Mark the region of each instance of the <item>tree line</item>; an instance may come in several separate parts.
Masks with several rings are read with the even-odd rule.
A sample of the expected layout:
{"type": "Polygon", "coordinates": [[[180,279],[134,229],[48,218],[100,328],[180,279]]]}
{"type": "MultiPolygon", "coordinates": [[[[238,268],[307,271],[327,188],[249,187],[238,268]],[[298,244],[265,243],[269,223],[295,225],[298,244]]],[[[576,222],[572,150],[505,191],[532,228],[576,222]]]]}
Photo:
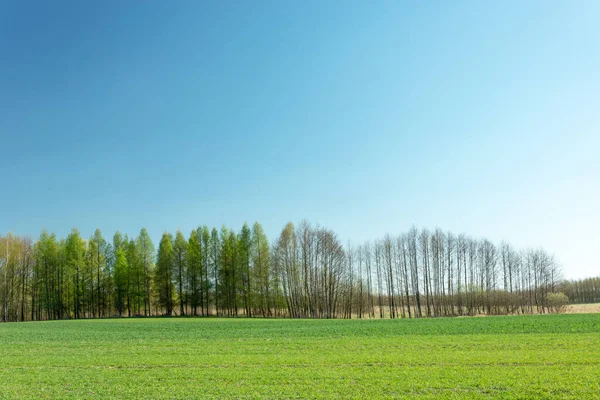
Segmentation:
{"type": "MultiPolygon", "coordinates": [[[[171,315],[316,318],[413,318],[483,314],[543,313],[552,311],[551,294],[563,289],[561,270],[554,257],[542,249],[517,250],[507,243],[497,245],[486,239],[476,239],[439,230],[412,229],[402,234],[356,245],[344,246],[333,231],[304,221],[296,227],[291,223],[287,223],[276,240],[269,242],[260,224],[245,225],[238,231],[201,226],[186,236],[181,232],[162,234],[157,250],[145,228],[135,238],[117,232],[109,243],[98,229],[86,241],[76,228],[62,239],[44,230],[37,241],[9,234],[0,238],[0,321],[13,321],[171,315]]],[[[583,286],[572,283],[568,292],[574,296],[584,296],[583,286]]]]}
{"type": "Polygon", "coordinates": [[[577,280],[568,280],[563,283],[562,290],[568,297],[571,303],[577,304],[596,303],[600,303],[600,277],[593,278],[588,278],[577,280]]]}

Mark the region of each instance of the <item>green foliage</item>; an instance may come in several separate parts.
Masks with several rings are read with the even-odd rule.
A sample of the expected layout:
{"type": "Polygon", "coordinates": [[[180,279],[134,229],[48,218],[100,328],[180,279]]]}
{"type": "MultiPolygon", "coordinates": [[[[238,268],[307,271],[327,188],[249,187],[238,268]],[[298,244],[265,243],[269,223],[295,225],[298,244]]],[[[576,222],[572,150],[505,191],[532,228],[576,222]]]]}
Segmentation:
{"type": "MultiPolygon", "coordinates": [[[[73,309],[75,318],[79,318],[84,316],[83,309],[84,304],[89,301],[89,284],[90,274],[86,267],[86,261],[85,257],[86,251],[86,244],[80,235],[77,229],[73,229],[66,239],[64,246],[64,255],[66,271],[58,275],[65,275],[73,277],[73,285],[71,286],[73,293],[73,309]]],[[[65,306],[61,303],[58,310],[58,314],[61,314],[65,306]]]]}
{"type": "Polygon", "coordinates": [[[289,222],[271,245],[260,224],[244,225],[239,233],[224,226],[218,231],[204,226],[192,231],[188,241],[180,230],[174,237],[165,232],[156,259],[153,244],[146,229],[141,229],[137,238],[115,233],[111,247],[98,228],[88,241],[83,240],[75,228],[64,241],[44,231],[35,245],[29,238],[9,235],[0,239],[0,321],[45,320],[106,317],[126,314],[130,316],[176,314],[312,318],[346,318],[374,316],[376,299],[380,318],[457,316],[487,314],[543,313],[564,311],[564,300],[549,293],[565,290],[579,302],[595,300],[595,281],[561,282],[561,271],[555,259],[542,249],[518,252],[504,242],[498,249],[488,240],[476,240],[435,229],[435,233],[413,229],[408,233],[355,247],[344,248],[334,231],[302,222],[297,229],[289,222]],[[120,250],[124,259],[116,260],[120,250]]]}
{"type": "Polygon", "coordinates": [[[186,264],[187,268],[186,275],[187,289],[190,307],[191,306],[193,315],[198,315],[198,308],[201,307],[202,293],[202,266],[203,262],[202,255],[202,244],[198,230],[193,230],[190,234],[187,249],[187,257],[186,264]]]}
{"type": "Polygon", "coordinates": [[[159,305],[165,310],[167,315],[171,315],[173,311],[174,299],[174,289],[172,281],[173,277],[174,259],[174,253],[173,249],[172,238],[170,234],[164,232],[159,245],[155,278],[155,284],[158,289],[159,299],[159,305]]]}
{"type": "Polygon", "coordinates": [[[238,299],[241,288],[241,274],[239,266],[238,249],[237,237],[235,233],[223,227],[221,231],[221,242],[220,281],[221,287],[220,292],[223,298],[222,305],[225,312],[230,316],[238,314],[239,299],[238,299]]]}
{"type": "Polygon", "coordinates": [[[186,272],[187,268],[186,264],[187,260],[187,253],[188,243],[179,229],[176,234],[173,250],[174,264],[174,280],[177,287],[177,299],[180,306],[180,315],[184,315],[184,309],[186,302],[186,293],[184,290],[184,284],[186,277],[186,272]]]}
{"type": "Polygon", "coordinates": [[[242,303],[247,316],[251,316],[252,314],[253,305],[251,301],[251,295],[252,291],[251,280],[252,276],[251,271],[251,258],[252,241],[250,228],[248,226],[245,222],[237,238],[238,247],[237,250],[240,278],[242,303]]]}
{"type": "Polygon", "coordinates": [[[144,272],[142,262],[135,241],[131,239],[125,244],[128,269],[128,297],[127,301],[128,315],[140,315],[144,302],[145,295],[144,284],[144,272]]]}
{"type": "Polygon", "coordinates": [[[114,277],[116,296],[115,305],[120,316],[124,313],[126,306],[126,302],[128,290],[128,282],[129,270],[127,260],[124,249],[121,247],[117,247],[115,254],[114,277]]]}
{"type": "Polygon", "coordinates": [[[88,286],[91,294],[91,306],[93,311],[93,315],[101,316],[101,310],[106,309],[106,306],[109,302],[109,298],[106,294],[105,287],[111,284],[109,274],[107,277],[107,253],[108,245],[99,229],[96,229],[94,233],[88,242],[86,259],[88,268],[86,275],[90,277],[88,286]]]}
{"type": "Polygon", "coordinates": [[[145,315],[152,315],[151,309],[152,299],[151,295],[153,272],[154,274],[154,269],[155,249],[149,234],[146,228],[142,228],[138,237],[136,240],[136,248],[140,262],[142,279],[143,293],[141,296],[143,298],[145,315]]]}
{"type": "Polygon", "coordinates": [[[159,318],[36,322],[21,324],[0,324],[0,336],[4,345],[0,373],[0,397],[19,399],[55,398],[68,399],[97,398],[127,399],[250,398],[370,398],[477,399],[481,398],[520,399],[546,398],[579,399],[599,399],[598,364],[600,357],[600,315],[544,315],[536,316],[403,320],[314,320],[159,318]]]}

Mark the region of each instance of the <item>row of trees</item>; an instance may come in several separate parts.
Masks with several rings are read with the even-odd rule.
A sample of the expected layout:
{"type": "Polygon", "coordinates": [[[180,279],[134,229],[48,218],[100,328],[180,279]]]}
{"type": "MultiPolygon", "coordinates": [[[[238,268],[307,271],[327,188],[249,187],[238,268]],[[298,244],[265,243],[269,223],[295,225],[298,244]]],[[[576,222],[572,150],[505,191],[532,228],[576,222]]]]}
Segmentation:
{"type": "MultiPolygon", "coordinates": [[[[244,225],[239,233],[224,227],[219,230],[203,226],[194,230],[186,237],[179,231],[174,235],[164,233],[156,250],[147,231],[143,228],[136,238],[116,232],[110,244],[98,230],[86,241],[75,228],[64,240],[44,230],[37,242],[10,234],[0,239],[0,321],[14,321],[119,316],[186,315],[249,316],[307,318],[414,318],[461,315],[548,312],[552,308],[547,296],[561,289],[561,271],[553,257],[541,249],[518,251],[506,243],[496,245],[486,239],[475,239],[446,232],[412,229],[402,235],[344,247],[333,231],[304,222],[297,227],[288,222],[274,243],[269,242],[260,224],[244,225]]],[[[588,296],[582,285],[571,283],[573,296],[588,296]]]]}
{"type": "Polygon", "coordinates": [[[563,284],[562,290],[568,297],[571,303],[579,304],[592,303],[600,303],[600,276],[595,278],[589,278],[578,280],[565,281],[563,284]]]}

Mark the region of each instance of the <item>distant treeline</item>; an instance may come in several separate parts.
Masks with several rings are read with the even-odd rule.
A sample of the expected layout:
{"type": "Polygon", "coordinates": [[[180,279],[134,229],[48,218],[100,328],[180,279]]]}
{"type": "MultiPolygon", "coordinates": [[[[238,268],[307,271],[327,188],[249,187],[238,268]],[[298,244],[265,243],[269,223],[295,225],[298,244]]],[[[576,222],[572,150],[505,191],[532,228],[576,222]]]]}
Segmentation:
{"type": "Polygon", "coordinates": [[[592,303],[600,303],[600,276],[595,278],[588,278],[580,280],[572,280],[563,282],[562,290],[568,297],[571,303],[577,304],[592,303]]]}
{"type": "MultiPolygon", "coordinates": [[[[157,251],[145,228],[135,238],[117,232],[109,244],[98,229],[87,241],[75,229],[63,240],[44,230],[35,244],[31,239],[10,234],[0,238],[0,321],[43,320],[126,316],[180,315],[315,318],[411,318],[464,315],[548,312],[553,308],[553,293],[561,290],[561,271],[553,257],[541,249],[518,251],[505,242],[497,245],[486,239],[477,239],[436,230],[412,230],[395,237],[389,236],[356,246],[344,246],[333,231],[303,222],[297,228],[289,222],[275,241],[269,242],[260,224],[244,225],[239,232],[224,227],[219,230],[203,226],[191,232],[187,238],[179,231],[174,235],[164,232],[157,251]]],[[[576,301],[593,301],[585,282],[569,282],[568,293],[576,301]]],[[[599,283],[596,279],[594,292],[597,300],[599,283]]]]}

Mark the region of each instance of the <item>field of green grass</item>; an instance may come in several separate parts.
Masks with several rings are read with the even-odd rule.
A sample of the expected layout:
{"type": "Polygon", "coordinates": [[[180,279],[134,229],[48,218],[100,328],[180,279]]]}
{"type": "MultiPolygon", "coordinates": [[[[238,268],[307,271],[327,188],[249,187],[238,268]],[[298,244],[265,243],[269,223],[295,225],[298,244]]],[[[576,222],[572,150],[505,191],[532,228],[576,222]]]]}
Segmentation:
{"type": "Polygon", "coordinates": [[[600,397],[600,314],[578,314],[417,320],[299,320],[161,318],[38,322],[0,324],[0,398],[32,399],[47,398],[73,399],[88,398],[146,398],[169,399],[212,398],[502,398],[510,399],[553,398],[591,399],[600,397]]]}

